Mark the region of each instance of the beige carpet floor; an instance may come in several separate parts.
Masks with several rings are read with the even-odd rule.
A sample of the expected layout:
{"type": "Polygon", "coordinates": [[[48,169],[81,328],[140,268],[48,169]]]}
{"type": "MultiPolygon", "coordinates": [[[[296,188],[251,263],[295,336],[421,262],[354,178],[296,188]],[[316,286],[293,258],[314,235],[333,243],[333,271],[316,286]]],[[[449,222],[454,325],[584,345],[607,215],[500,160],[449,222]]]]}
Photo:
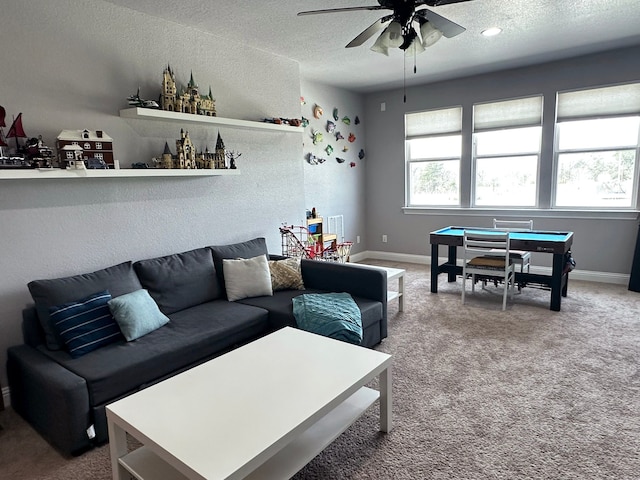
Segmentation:
{"type": "MultiPolygon", "coordinates": [[[[507,479],[639,479],[640,471],[640,293],[628,291],[624,286],[571,281],[568,298],[563,298],[562,312],[549,311],[549,291],[526,287],[502,312],[500,292],[493,288],[475,293],[463,307],[460,300],[461,281],[450,284],[441,275],[438,295],[431,294],[428,266],[381,262],[377,264],[407,268],[405,310],[400,314],[395,301],[389,307],[389,337],[377,349],[394,355],[394,430],[386,435],[377,432],[377,409],[369,411],[297,475],[294,479],[507,479]]],[[[70,459],[59,455],[10,409],[0,413],[0,479],[29,480],[111,479],[107,445],[70,459]]]]}

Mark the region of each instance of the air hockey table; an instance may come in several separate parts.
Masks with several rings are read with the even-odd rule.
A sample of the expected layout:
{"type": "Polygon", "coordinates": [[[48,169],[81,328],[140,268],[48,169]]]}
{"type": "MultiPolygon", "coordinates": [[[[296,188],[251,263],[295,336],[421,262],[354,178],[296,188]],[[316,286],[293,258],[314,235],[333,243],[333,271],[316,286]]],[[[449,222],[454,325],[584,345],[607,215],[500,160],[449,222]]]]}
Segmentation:
{"type": "MultiPolygon", "coordinates": [[[[565,268],[567,255],[570,251],[573,241],[573,232],[539,231],[510,231],[510,248],[524,251],[548,253],[553,255],[551,275],[547,275],[524,272],[516,272],[515,282],[519,284],[535,284],[549,287],[551,291],[550,309],[554,311],[561,311],[561,296],[567,296],[569,270],[565,268]]],[[[447,273],[449,283],[456,281],[456,277],[462,274],[462,266],[457,266],[457,247],[463,247],[463,234],[465,230],[476,232],[496,231],[497,230],[475,227],[448,226],[430,233],[431,255],[431,293],[437,293],[438,285],[438,276],[442,273],[447,273]],[[439,258],[438,254],[440,245],[448,246],[448,257],[445,263],[439,264],[439,258]]]]}

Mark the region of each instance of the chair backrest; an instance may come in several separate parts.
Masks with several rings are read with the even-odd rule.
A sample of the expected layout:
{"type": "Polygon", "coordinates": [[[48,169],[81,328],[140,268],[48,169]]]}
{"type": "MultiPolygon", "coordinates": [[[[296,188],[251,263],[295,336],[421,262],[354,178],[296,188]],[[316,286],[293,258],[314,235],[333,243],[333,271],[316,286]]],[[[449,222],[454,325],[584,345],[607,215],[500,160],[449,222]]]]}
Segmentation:
{"type": "Polygon", "coordinates": [[[499,229],[505,231],[529,231],[533,230],[533,220],[502,220],[493,218],[493,229],[499,229]]]}
{"type": "Polygon", "coordinates": [[[465,260],[471,256],[491,254],[492,257],[499,257],[509,258],[510,239],[510,235],[508,231],[484,232],[474,232],[465,230],[463,237],[463,244],[465,255],[465,260]]]}

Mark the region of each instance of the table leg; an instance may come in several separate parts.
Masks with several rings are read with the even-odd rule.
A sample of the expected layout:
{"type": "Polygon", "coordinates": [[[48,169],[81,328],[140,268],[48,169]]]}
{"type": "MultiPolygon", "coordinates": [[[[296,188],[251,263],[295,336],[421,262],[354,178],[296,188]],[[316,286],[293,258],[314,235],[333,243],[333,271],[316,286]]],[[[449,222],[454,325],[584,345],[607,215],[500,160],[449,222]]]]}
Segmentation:
{"type": "MultiPolygon", "coordinates": [[[[448,248],[448,264],[455,266],[457,262],[457,246],[453,246],[451,244],[448,248]]],[[[452,271],[451,270],[448,274],[448,282],[455,282],[456,280],[456,273],[452,271]]]]}
{"type": "Polygon", "coordinates": [[[120,427],[114,423],[108,420],[108,429],[110,453],[112,472],[112,476],[114,480],[124,480],[130,478],[129,474],[124,467],[121,466],[118,459],[128,454],[126,436],[126,432],[120,427]]]}
{"type": "Polygon", "coordinates": [[[553,256],[552,275],[551,284],[551,298],[550,309],[554,311],[560,311],[561,307],[562,285],[562,276],[564,265],[564,254],[554,253],[553,256]]]}
{"type": "Polygon", "coordinates": [[[438,244],[432,244],[431,247],[431,293],[437,293],[438,289],[438,276],[439,272],[438,257],[438,244]]]}
{"type": "Polygon", "coordinates": [[[380,400],[380,431],[385,432],[389,432],[393,429],[392,416],[392,377],[391,364],[389,367],[381,372],[379,376],[380,400]]]}
{"type": "Polygon", "coordinates": [[[404,273],[398,277],[398,282],[399,304],[399,310],[401,313],[404,309],[404,273]]]}

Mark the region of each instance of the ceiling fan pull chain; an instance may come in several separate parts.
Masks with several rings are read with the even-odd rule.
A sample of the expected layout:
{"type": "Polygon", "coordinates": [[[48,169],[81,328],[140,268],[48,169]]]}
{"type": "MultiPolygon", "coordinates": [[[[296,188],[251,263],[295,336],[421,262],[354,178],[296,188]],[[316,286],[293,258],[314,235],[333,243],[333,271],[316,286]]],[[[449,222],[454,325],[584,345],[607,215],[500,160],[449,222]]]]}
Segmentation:
{"type": "Polygon", "coordinates": [[[406,92],[406,56],[403,56],[403,103],[407,104],[406,103],[406,97],[407,99],[406,92]]]}

